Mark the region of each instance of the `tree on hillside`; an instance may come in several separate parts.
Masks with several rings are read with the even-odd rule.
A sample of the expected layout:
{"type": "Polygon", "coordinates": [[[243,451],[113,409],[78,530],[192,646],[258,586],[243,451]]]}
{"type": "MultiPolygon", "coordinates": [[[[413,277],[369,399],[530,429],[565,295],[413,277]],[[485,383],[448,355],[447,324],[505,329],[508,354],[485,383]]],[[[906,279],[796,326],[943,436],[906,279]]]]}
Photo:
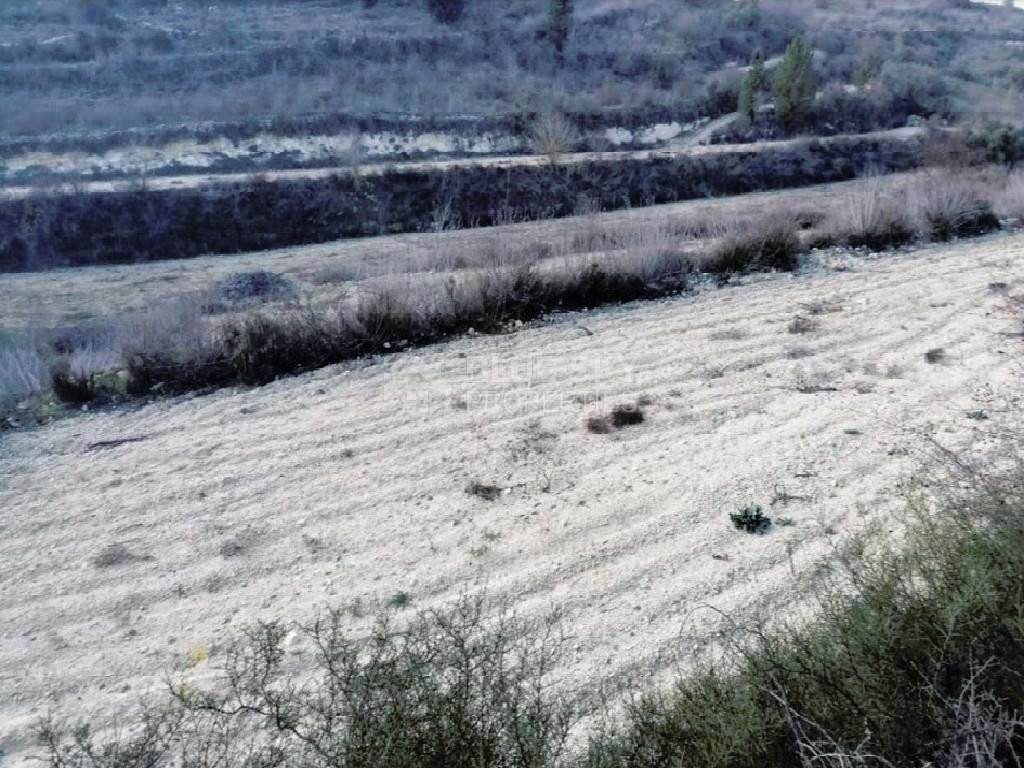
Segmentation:
{"type": "Polygon", "coordinates": [[[751,60],[748,75],[753,93],[757,94],[766,89],[768,85],[764,57],[761,47],[759,47],[754,50],[751,60]]]}
{"type": "Polygon", "coordinates": [[[427,6],[429,11],[437,21],[444,23],[454,23],[461,19],[465,9],[465,5],[464,0],[427,0],[427,6]]]}
{"type": "Polygon", "coordinates": [[[767,84],[763,54],[760,48],[754,51],[747,73],[741,82],[738,96],[737,111],[739,115],[739,121],[742,126],[748,126],[754,121],[760,102],[760,97],[767,84]]]}
{"type": "Polygon", "coordinates": [[[546,34],[551,42],[558,56],[562,57],[571,31],[573,8],[573,0],[550,0],[549,7],[546,34]]]}
{"type": "Polygon", "coordinates": [[[751,125],[756,116],[755,97],[752,87],[751,78],[749,76],[744,77],[740,85],[738,96],[737,105],[738,121],[741,127],[745,128],[751,125]]]}
{"type": "Polygon", "coordinates": [[[773,80],[772,87],[776,115],[783,128],[789,129],[799,123],[810,111],[814,101],[817,87],[817,78],[813,68],[813,60],[811,52],[803,38],[798,36],[790,43],[781,62],[776,69],[773,80]]]}

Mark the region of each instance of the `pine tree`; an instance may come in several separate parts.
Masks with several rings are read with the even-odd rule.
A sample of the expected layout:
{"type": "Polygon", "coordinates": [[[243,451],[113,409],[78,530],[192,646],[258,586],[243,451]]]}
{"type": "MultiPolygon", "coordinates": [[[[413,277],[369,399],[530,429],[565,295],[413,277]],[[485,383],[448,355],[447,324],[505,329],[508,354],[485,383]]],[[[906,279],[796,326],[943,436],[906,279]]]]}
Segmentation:
{"type": "Polygon", "coordinates": [[[453,23],[458,21],[462,17],[464,10],[464,0],[427,0],[427,8],[437,21],[444,23],[453,23]]]}
{"type": "Polygon", "coordinates": [[[783,128],[790,129],[799,123],[810,111],[813,104],[817,88],[817,80],[813,67],[813,59],[810,51],[802,37],[796,37],[788,47],[782,61],[775,71],[772,87],[776,116],[783,128]]]}
{"type": "Polygon", "coordinates": [[[547,27],[547,35],[560,59],[564,52],[571,30],[573,7],[573,0],[550,0],[547,27]]]}
{"type": "Polygon", "coordinates": [[[757,48],[753,53],[750,64],[748,76],[753,94],[758,94],[767,88],[768,84],[765,68],[764,56],[761,48],[757,48]]]}
{"type": "Polygon", "coordinates": [[[742,81],[739,90],[737,108],[739,125],[745,128],[751,125],[755,116],[755,97],[752,85],[752,78],[748,75],[742,81]]]}

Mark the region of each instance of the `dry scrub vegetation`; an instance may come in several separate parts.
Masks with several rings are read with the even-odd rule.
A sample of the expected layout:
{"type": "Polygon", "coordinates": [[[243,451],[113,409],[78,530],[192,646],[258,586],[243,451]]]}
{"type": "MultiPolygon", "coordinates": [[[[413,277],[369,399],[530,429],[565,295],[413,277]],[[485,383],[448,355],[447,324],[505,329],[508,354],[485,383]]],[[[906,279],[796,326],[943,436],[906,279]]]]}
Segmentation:
{"type": "Polygon", "coordinates": [[[367,639],[347,635],[341,610],[327,612],[306,626],[267,622],[249,628],[226,653],[221,681],[194,686],[184,670],[163,697],[146,705],[134,727],[111,737],[50,720],[39,729],[47,764],[54,768],[148,766],[408,766],[638,768],[673,765],[759,767],[942,765],[952,768],[1019,764],[1024,755],[1024,683],[1019,673],[1024,660],[1024,485],[1020,473],[1000,478],[957,464],[954,480],[972,492],[948,495],[935,507],[923,500],[909,502],[905,515],[916,524],[903,547],[869,547],[860,539],[835,552],[836,575],[818,587],[815,619],[797,625],[757,623],[738,629],[719,662],[679,679],[672,691],[634,695],[617,716],[591,690],[566,688],[552,674],[566,646],[558,618],[528,622],[482,598],[463,598],[451,606],[401,621],[396,608],[386,609],[367,639]],[[300,674],[289,657],[298,644],[308,648],[312,673],[300,674]],[[586,722],[589,739],[569,739],[586,722]]]}
{"type": "Polygon", "coordinates": [[[401,274],[353,270],[320,275],[319,283],[341,282],[330,301],[304,302],[295,286],[275,274],[259,272],[235,275],[206,290],[101,323],[63,329],[33,343],[20,339],[1,348],[6,362],[0,396],[10,403],[51,387],[61,401],[82,403],[128,395],[163,394],[235,382],[258,384],[286,375],[369,354],[389,353],[434,342],[471,330],[482,333],[503,332],[548,313],[665,296],[683,291],[711,277],[720,280],[748,272],[796,270],[807,250],[837,245],[882,250],[907,244],[983,234],[1024,217],[1022,174],[991,171],[967,174],[933,171],[903,180],[869,179],[835,204],[818,209],[786,210],[781,205],[755,215],[681,219],[663,227],[604,226],[599,216],[572,237],[546,242],[509,243],[498,231],[485,248],[407,264],[401,274]]]}

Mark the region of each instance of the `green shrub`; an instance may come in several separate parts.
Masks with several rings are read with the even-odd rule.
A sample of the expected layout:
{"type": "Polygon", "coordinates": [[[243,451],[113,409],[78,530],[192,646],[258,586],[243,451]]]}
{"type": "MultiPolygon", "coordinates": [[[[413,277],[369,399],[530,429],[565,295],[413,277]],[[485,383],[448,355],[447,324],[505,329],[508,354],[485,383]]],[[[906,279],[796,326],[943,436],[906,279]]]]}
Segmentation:
{"type": "MultiPolygon", "coordinates": [[[[558,765],[565,752],[569,730],[577,719],[577,709],[568,698],[551,690],[546,677],[561,654],[562,640],[554,621],[528,623],[481,599],[464,598],[444,611],[425,611],[400,625],[389,609],[363,641],[346,633],[347,613],[333,610],[305,627],[266,622],[250,629],[225,655],[223,685],[208,689],[183,682],[173,685],[172,701],[151,707],[135,728],[110,742],[97,739],[85,728],[67,729],[51,720],[40,729],[48,765],[71,768],[244,765],[249,766],[436,768],[541,768],[558,765]],[[293,677],[286,669],[286,645],[306,648],[313,676],[293,677]]],[[[405,606],[409,596],[399,592],[391,601],[405,606]]]]}
{"type": "Polygon", "coordinates": [[[814,70],[811,50],[802,37],[796,37],[789,45],[782,60],[775,71],[772,88],[776,116],[783,128],[788,129],[799,123],[810,113],[817,90],[817,77],[814,70]]]}
{"type": "MultiPolygon", "coordinates": [[[[905,516],[916,523],[899,549],[856,542],[834,551],[832,576],[816,581],[817,611],[797,623],[763,622],[736,633],[719,661],[679,680],[670,691],[630,696],[624,717],[607,719],[577,754],[567,752],[567,736],[581,714],[591,712],[582,699],[556,693],[549,683],[563,644],[557,622],[525,623],[500,607],[492,616],[483,600],[462,599],[445,611],[424,612],[400,626],[389,610],[364,641],[347,635],[345,613],[331,611],[307,627],[261,624],[248,631],[224,656],[222,683],[210,688],[176,683],[168,700],[148,706],[130,731],[104,739],[50,720],[41,727],[45,763],[53,768],[102,768],[222,765],[221,756],[240,756],[243,765],[318,768],[355,766],[489,768],[656,768],[679,766],[743,768],[829,766],[1016,766],[1024,752],[1024,675],[1024,479],[997,482],[974,476],[971,496],[946,500],[938,512],[911,501],[905,516]],[[286,672],[286,645],[305,649],[308,663],[300,679],[286,672]]],[[[744,520],[764,519],[758,507],[739,513],[744,520]]]]}
{"type": "Polygon", "coordinates": [[[1017,479],[995,486],[983,482],[969,499],[949,500],[939,514],[910,509],[918,524],[898,553],[890,549],[869,557],[860,546],[839,551],[838,578],[819,587],[818,614],[809,624],[762,627],[738,642],[725,663],[681,682],[669,695],[643,697],[632,705],[626,723],[592,740],[586,763],[591,768],[643,768],[667,765],[800,768],[808,766],[979,766],[1016,765],[1024,752],[1024,723],[1016,717],[1024,703],[1024,582],[1024,488],[1017,479]]]}
{"type": "Polygon", "coordinates": [[[772,523],[771,518],[764,514],[762,508],[758,505],[749,505],[730,513],[730,520],[735,528],[750,533],[764,533],[769,529],[772,523]]]}

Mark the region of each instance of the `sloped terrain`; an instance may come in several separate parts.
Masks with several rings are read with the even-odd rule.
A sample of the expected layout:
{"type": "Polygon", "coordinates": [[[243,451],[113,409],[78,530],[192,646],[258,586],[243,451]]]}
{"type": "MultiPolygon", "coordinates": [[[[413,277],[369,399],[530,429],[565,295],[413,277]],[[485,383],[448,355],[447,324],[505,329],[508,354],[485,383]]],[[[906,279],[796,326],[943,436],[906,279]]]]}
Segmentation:
{"type": "Polygon", "coordinates": [[[30,748],[32,722],[47,712],[109,716],[163,685],[169,671],[191,664],[190,676],[213,674],[227,640],[245,623],[264,618],[308,619],[323,604],[350,605],[354,628],[397,592],[408,593],[411,608],[435,605],[477,588],[508,597],[525,613],[562,609],[573,653],[564,675],[587,685],[628,677],[638,682],[699,650],[758,609],[798,610],[844,535],[855,532],[899,535],[903,523],[893,516],[930,440],[948,447],[985,449],[988,433],[1020,408],[1019,324],[1006,299],[1020,292],[1024,237],[1014,234],[872,258],[834,257],[822,272],[747,279],[745,284],[671,300],[564,317],[506,336],[466,338],[442,346],[322,371],[259,388],[165,401],[139,408],[89,414],[0,440],[0,671],[0,746],[17,761],[30,748]],[[640,404],[645,421],[602,435],[587,430],[587,419],[619,404],[640,404]],[[759,503],[779,524],[760,537],[733,530],[728,514],[747,503],[759,503]],[[468,493],[472,483],[495,487],[496,499],[468,493]]]}

